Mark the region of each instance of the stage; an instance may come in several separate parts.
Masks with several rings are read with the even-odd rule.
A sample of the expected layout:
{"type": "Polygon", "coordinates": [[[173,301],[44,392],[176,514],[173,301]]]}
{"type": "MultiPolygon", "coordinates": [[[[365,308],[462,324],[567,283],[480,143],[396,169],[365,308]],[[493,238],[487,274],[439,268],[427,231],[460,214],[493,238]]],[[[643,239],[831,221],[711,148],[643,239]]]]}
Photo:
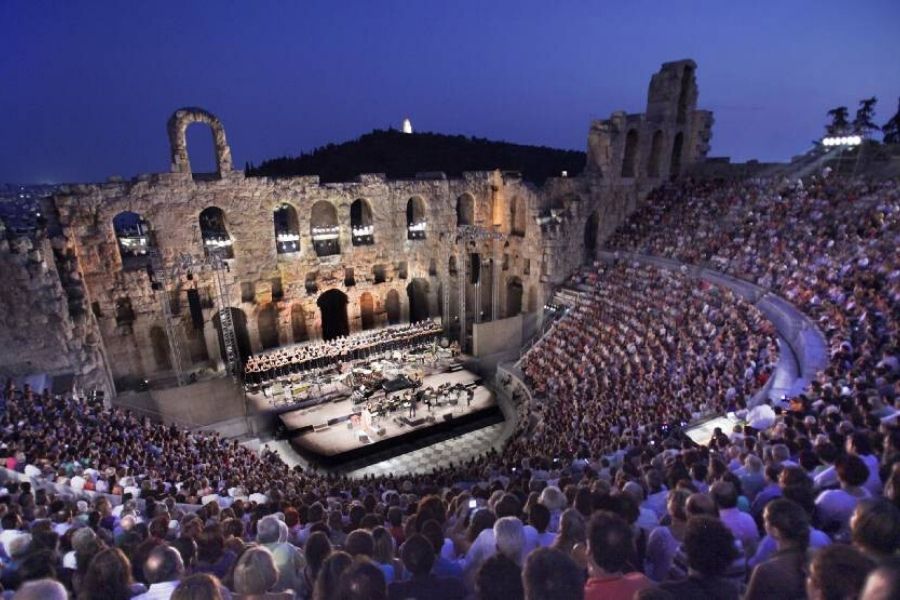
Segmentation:
{"type": "Polygon", "coordinates": [[[279,415],[284,436],[299,454],[319,464],[331,466],[349,462],[375,462],[431,443],[435,437],[441,439],[502,421],[502,417],[493,394],[483,385],[477,375],[454,363],[445,367],[459,370],[436,372],[423,377],[422,387],[434,390],[443,384],[464,385],[474,393],[470,404],[463,393],[455,404],[447,403],[429,408],[422,402],[417,403],[415,416],[411,417],[407,408],[402,408],[377,419],[372,424],[365,414],[366,403],[355,404],[348,396],[304,408],[284,412],[279,415]]]}

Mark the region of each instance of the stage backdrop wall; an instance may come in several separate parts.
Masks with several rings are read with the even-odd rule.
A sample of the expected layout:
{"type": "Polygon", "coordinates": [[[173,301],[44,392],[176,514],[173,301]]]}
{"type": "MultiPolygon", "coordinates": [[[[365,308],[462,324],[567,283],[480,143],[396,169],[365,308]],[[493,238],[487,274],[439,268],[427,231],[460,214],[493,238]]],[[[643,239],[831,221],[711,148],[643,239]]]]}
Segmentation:
{"type": "Polygon", "coordinates": [[[523,317],[521,314],[513,317],[473,325],[473,353],[476,358],[521,347],[523,337],[523,317]]]}

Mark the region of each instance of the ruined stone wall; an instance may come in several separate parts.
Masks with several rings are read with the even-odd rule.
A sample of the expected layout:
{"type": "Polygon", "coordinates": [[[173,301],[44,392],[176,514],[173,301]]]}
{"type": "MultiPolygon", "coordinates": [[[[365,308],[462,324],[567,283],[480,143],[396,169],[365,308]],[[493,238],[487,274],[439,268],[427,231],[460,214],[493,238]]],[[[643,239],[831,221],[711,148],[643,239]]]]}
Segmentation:
{"type": "MultiPolygon", "coordinates": [[[[113,225],[114,216],[127,210],[141,215],[150,226],[164,263],[172,264],[180,253],[204,255],[198,220],[202,210],[213,205],[223,211],[234,254],[226,277],[230,284],[229,304],[244,313],[251,350],[257,353],[272,342],[272,320],[279,345],[300,341],[297,312],[301,312],[307,338],[321,336],[321,315],[317,302],[322,293],[335,288],[346,294],[350,331],[363,329],[363,295],[370,295],[375,327],[388,324],[389,295],[397,295],[401,321],[409,320],[408,286],[417,279],[426,291],[429,315],[437,317],[443,312],[443,284],[451,285],[450,303],[457,303],[458,277],[450,276],[450,257],[456,255],[457,199],[468,194],[474,210],[473,224],[492,228],[509,235],[506,242],[473,242],[465,252],[479,254],[485,262],[496,252],[500,282],[499,316],[505,316],[507,282],[519,281],[527,293],[522,309],[539,306],[540,232],[526,216],[514,232],[509,201],[527,214],[535,200],[534,191],[518,179],[505,180],[499,172],[468,173],[459,181],[442,178],[390,181],[379,175],[363,175],[354,183],[322,184],[314,177],[275,180],[250,178],[234,171],[222,179],[203,181],[181,173],[155,175],[130,182],[74,187],[56,198],[60,224],[77,245],[76,252],[92,306],[113,361],[112,370],[120,383],[170,370],[165,357],[160,291],[153,291],[147,269],[128,270],[123,263],[113,225]],[[310,220],[314,205],[325,201],[337,210],[340,254],[317,257],[311,237],[310,220]],[[299,253],[277,254],[273,216],[276,208],[286,203],[295,208],[299,224],[299,253]],[[351,203],[361,198],[371,207],[375,244],[353,246],[350,224],[351,203]],[[425,240],[407,240],[407,203],[415,196],[425,203],[427,226],[425,240]]],[[[188,366],[216,368],[221,359],[214,309],[216,294],[212,273],[199,272],[172,282],[171,305],[181,324],[183,346],[189,349],[188,366]],[[197,287],[204,306],[203,329],[194,329],[187,303],[187,289],[197,287]]],[[[482,305],[490,311],[490,286],[483,281],[482,305]]],[[[474,286],[468,285],[467,306],[474,311],[474,286]]],[[[490,266],[481,271],[489,278],[490,266]]]]}
{"type": "MultiPolygon", "coordinates": [[[[448,315],[450,330],[457,333],[461,317],[468,322],[511,316],[518,311],[540,311],[551,290],[592,254],[654,187],[702,159],[707,151],[712,114],[696,109],[697,91],[693,61],[667,62],[651,81],[646,114],[614,113],[611,118],[590,125],[587,168],[583,176],[551,178],[539,189],[513,173],[474,172],[452,180],[437,172],[408,180],[388,180],[381,174],[363,174],[355,182],[322,184],[316,176],[281,179],[247,178],[233,169],[222,122],[201,108],[178,109],[170,120],[171,173],[144,175],[131,181],[69,187],[53,199],[60,229],[58,256],[64,257],[72,286],[41,290],[63,321],[78,318],[59,311],[60,295],[75,294],[110,356],[110,369],[118,387],[126,388],[145,378],[162,378],[173,372],[162,308],[166,301],[175,319],[184,370],[221,370],[223,361],[217,320],[218,292],[211,270],[173,271],[165,289],[157,283],[161,276],[123,261],[112,220],[125,211],[143,217],[164,265],[172,265],[180,255],[205,256],[199,214],[210,207],[221,209],[233,253],[224,275],[241,345],[251,352],[322,336],[321,298],[333,289],[346,295],[349,331],[410,320],[413,303],[426,303],[428,316],[448,315]],[[205,176],[193,175],[184,133],[189,123],[209,125],[215,142],[217,173],[205,176]],[[313,218],[335,211],[340,253],[319,257],[310,238],[313,218]],[[299,252],[277,253],[274,210],[289,205],[296,215],[299,252]],[[360,199],[369,208],[374,239],[373,245],[353,245],[351,207],[360,199]],[[503,233],[503,240],[456,243],[460,212],[465,222],[503,233]],[[424,209],[425,239],[408,239],[407,206],[412,198],[424,209]],[[188,301],[189,290],[196,290],[201,316],[195,327],[188,301]],[[465,285],[465,314],[460,316],[459,285],[465,285]],[[479,270],[480,285],[473,285],[472,268],[479,270]],[[671,152],[678,138],[679,152],[671,152]]],[[[34,351],[42,356],[49,346],[34,351]]]]}
{"type": "Polygon", "coordinates": [[[0,375],[18,377],[42,374],[53,376],[76,375],[75,382],[82,390],[97,389],[111,397],[113,389],[97,323],[86,310],[74,262],[66,261],[65,240],[33,239],[26,237],[8,238],[0,221],[0,271],[3,275],[3,289],[0,295],[0,375]]]}

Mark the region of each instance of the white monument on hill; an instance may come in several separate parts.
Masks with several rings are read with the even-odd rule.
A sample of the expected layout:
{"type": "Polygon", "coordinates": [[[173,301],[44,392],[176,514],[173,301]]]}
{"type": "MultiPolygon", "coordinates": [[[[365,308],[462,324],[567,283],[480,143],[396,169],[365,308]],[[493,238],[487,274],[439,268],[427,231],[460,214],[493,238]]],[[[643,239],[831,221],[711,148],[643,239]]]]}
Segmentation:
{"type": "Polygon", "coordinates": [[[408,117],[407,117],[403,119],[402,128],[403,133],[410,134],[414,133],[413,132],[411,121],[408,117]]]}

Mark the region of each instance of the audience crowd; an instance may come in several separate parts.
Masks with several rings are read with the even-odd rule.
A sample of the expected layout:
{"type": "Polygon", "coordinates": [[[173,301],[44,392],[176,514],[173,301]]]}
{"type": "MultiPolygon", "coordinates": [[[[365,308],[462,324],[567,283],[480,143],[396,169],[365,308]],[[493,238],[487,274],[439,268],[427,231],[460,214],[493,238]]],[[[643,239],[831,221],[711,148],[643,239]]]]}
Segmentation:
{"type": "Polygon", "coordinates": [[[898,361],[900,190],[895,182],[874,184],[830,178],[797,184],[768,181],[685,183],[663,188],[612,238],[613,247],[711,265],[780,293],[817,322],[830,344],[830,364],[800,396],[771,404],[772,426],[737,425],[699,446],[680,433],[681,426],[705,415],[732,411],[746,416],[752,399],[770,379],[777,356],[773,330],[755,308],[729,293],[673,272],[626,264],[595,266],[574,276],[580,299],[521,362],[534,396],[532,422],[501,451],[426,474],[352,480],[287,467],[273,452],[257,453],[216,435],[163,426],[87,399],[54,397],[7,385],[2,393],[0,458],[5,460],[0,498],[0,583],[8,597],[51,599],[257,599],[503,598],[553,599],[746,598],[883,599],[900,597],[900,432],[897,422],[900,365],[898,361]]]}

